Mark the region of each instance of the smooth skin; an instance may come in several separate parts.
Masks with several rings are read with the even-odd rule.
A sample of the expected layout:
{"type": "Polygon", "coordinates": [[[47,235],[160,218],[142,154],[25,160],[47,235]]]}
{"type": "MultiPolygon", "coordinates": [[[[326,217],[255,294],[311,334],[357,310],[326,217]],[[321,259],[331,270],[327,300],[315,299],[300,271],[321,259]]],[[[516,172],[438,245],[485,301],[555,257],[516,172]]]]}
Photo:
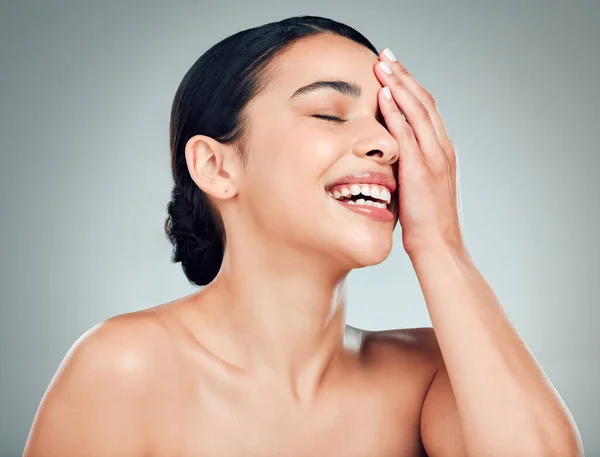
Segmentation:
{"type": "Polygon", "coordinates": [[[246,456],[408,457],[509,456],[583,456],[578,430],[566,406],[512,326],[484,278],[475,267],[462,240],[457,211],[455,152],[432,98],[397,61],[338,36],[320,35],[299,41],[279,57],[269,88],[248,105],[251,135],[249,161],[243,168],[233,149],[201,134],[189,140],[186,150],[187,165],[195,182],[214,200],[224,219],[228,240],[221,272],[209,286],[187,297],[142,311],[116,316],[89,330],[70,350],[42,400],[25,448],[25,457],[246,456]],[[397,174],[402,245],[414,266],[434,327],[361,333],[361,345],[344,345],[345,319],[345,279],[350,270],[380,263],[390,254],[395,222],[383,222],[349,211],[326,195],[325,185],[340,176],[366,170],[397,174]],[[362,87],[358,98],[326,88],[288,100],[297,89],[318,80],[347,80],[362,87]],[[388,75],[379,62],[384,61],[393,72],[388,75]],[[386,99],[383,87],[389,87],[392,99],[386,99]]]}

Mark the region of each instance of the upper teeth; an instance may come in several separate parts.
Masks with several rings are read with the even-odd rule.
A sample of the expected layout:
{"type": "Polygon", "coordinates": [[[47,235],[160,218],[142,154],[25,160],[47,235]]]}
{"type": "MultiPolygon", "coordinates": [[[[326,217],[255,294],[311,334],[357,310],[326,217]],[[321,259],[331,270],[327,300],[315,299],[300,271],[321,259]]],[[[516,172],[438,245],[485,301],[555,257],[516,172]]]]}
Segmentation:
{"type": "Polygon", "coordinates": [[[389,204],[391,201],[391,195],[389,191],[386,187],[364,184],[353,184],[353,185],[336,190],[332,194],[330,191],[329,195],[333,196],[335,199],[339,199],[343,197],[347,197],[351,195],[357,195],[361,194],[367,196],[371,196],[377,199],[382,200],[389,204]]]}

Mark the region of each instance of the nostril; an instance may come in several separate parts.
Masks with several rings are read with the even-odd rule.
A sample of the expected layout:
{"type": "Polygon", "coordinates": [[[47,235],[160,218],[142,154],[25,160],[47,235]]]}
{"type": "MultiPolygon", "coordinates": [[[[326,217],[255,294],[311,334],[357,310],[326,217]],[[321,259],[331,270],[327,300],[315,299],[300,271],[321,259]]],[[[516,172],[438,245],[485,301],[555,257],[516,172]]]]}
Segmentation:
{"type": "Polygon", "coordinates": [[[381,157],[383,156],[383,152],[379,150],[372,150],[367,153],[367,156],[371,156],[376,155],[379,157],[381,157]]]}

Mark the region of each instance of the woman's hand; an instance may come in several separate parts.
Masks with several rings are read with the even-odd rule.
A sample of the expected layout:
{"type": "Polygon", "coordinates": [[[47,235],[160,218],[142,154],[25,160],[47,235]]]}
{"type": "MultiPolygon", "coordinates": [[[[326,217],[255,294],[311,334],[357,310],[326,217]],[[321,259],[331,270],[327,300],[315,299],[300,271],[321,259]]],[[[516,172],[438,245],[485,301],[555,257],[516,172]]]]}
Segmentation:
{"type": "Polygon", "coordinates": [[[399,221],[402,228],[402,237],[405,250],[410,257],[424,249],[443,247],[461,251],[464,250],[458,212],[456,182],[456,154],[452,143],[447,133],[433,98],[409,73],[395,58],[387,48],[379,54],[379,61],[375,66],[375,73],[384,87],[378,95],[378,102],[389,132],[394,136],[400,147],[398,170],[399,221]],[[386,86],[390,91],[391,99],[386,98],[386,86]]]}

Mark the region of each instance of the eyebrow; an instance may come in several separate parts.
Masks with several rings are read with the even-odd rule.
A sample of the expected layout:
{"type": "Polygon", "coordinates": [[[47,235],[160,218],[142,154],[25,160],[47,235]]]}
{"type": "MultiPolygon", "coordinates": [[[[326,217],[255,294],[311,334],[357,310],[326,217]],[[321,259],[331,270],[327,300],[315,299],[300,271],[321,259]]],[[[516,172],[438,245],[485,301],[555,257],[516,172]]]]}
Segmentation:
{"type": "Polygon", "coordinates": [[[346,96],[349,96],[355,99],[360,98],[362,91],[361,86],[355,83],[339,80],[335,80],[331,81],[317,81],[302,87],[295,91],[293,95],[289,98],[288,103],[300,97],[319,90],[334,90],[346,96]]]}

